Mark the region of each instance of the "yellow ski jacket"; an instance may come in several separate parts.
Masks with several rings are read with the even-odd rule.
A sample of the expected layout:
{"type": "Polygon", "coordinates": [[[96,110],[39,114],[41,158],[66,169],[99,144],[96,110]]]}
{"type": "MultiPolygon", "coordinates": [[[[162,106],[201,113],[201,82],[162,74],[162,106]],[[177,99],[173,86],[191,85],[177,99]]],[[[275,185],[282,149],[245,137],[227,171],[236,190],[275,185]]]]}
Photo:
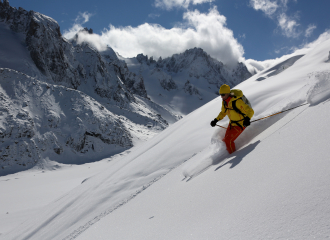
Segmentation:
{"type": "Polygon", "coordinates": [[[244,116],[243,116],[234,110],[232,106],[232,102],[236,100],[236,107],[244,114],[251,119],[254,114],[254,110],[248,105],[244,103],[244,101],[240,98],[244,95],[242,91],[237,89],[233,89],[232,91],[231,89],[231,98],[229,102],[228,101],[228,106],[225,106],[225,101],[222,102],[222,107],[221,111],[216,119],[221,120],[227,115],[230,120],[230,124],[232,124],[232,126],[237,126],[239,125],[234,122],[239,121],[238,124],[243,125],[244,116]]]}

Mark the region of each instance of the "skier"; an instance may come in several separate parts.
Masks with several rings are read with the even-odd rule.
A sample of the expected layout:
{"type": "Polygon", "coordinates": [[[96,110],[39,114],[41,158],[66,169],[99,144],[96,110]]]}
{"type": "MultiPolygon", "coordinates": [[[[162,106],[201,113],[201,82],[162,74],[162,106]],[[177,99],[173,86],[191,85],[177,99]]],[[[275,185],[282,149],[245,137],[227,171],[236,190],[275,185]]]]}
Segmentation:
{"type": "Polygon", "coordinates": [[[232,91],[228,85],[224,84],[220,88],[219,92],[223,100],[221,112],[219,113],[218,117],[211,121],[211,125],[212,127],[216,126],[216,123],[221,120],[227,115],[230,120],[225,136],[223,140],[225,142],[227,150],[230,154],[236,150],[234,141],[236,140],[239,135],[243,132],[246,127],[250,125],[250,120],[254,114],[254,110],[250,107],[248,102],[244,96],[241,90],[233,89],[232,91]]]}

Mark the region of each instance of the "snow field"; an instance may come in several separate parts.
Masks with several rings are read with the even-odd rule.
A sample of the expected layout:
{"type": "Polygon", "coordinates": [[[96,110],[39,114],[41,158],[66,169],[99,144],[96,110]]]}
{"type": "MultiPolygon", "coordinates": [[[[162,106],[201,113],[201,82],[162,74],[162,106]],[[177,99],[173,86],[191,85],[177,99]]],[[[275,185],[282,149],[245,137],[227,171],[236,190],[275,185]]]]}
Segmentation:
{"type": "MultiPolygon", "coordinates": [[[[330,237],[328,218],[330,212],[328,184],[330,180],[329,170],[330,162],[328,158],[330,151],[329,146],[329,93],[318,92],[317,83],[327,87],[329,66],[326,61],[330,44],[329,40],[309,52],[285,70],[262,81],[255,80],[263,76],[262,72],[237,86],[250,100],[255,111],[255,119],[299,105],[310,99],[311,106],[306,106],[251,124],[236,141],[238,151],[221,162],[213,165],[209,160],[224,151],[215,148],[221,137],[221,129],[209,127],[210,122],[221,110],[221,99],[217,98],[196,110],[143,144],[132,149],[130,154],[112,161],[100,172],[73,189],[58,197],[46,205],[40,207],[29,219],[19,226],[15,226],[1,235],[2,239],[131,239],[266,239],[325,239],[330,237]],[[208,167],[208,169],[187,182],[183,172],[192,176],[208,167]]],[[[30,194],[37,194],[37,190],[32,190],[30,194]]],[[[226,126],[226,121],[219,123],[226,126]]]]}

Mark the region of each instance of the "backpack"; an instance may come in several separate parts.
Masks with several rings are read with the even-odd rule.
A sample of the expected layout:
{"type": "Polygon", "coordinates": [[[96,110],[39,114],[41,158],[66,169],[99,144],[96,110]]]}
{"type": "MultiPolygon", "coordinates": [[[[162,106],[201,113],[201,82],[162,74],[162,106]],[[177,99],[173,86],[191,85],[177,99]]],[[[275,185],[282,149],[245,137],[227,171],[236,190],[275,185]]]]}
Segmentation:
{"type": "MultiPolygon", "coordinates": [[[[248,99],[247,99],[245,95],[244,94],[241,98],[245,104],[249,106],[251,109],[252,107],[252,106],[248,99]]],[[[237,98],[237,100],[235,100],[234,99],[233,104],[234,102],[233,107],[236,112],[238,110],[239,111],[236,106],[236,101],[240,98],[237,98]]]]}
{"type": "MultiPolygon", "coordinates": [[[[246,114],[242,113],[236,106],[236,101],[241,98],[243,102],[251,108],[252,108],[251,104],[242,91],[237,89],[233,89],[232,91],[231,89],[231,94],[233,98],[237,98],[236,99],[232,101],[232,105],[233,109],[231,109],[237,112],[237,113],[241,115],[245,118],[246,114]]],[[[240,121],[233,121],[231,122],[235,123],[243,129],[241,125],[241,124],[237,123],[240,121]]],[[[224,104],[227,112],[228,107],[227,109],[225,102],[224,104]]]]}

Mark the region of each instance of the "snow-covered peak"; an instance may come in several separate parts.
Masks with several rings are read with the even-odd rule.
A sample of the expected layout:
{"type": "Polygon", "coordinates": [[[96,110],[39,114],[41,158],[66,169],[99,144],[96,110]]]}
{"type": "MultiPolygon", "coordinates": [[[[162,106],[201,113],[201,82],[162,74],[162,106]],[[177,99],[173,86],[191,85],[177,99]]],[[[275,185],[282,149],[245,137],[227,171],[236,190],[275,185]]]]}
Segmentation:
{"type": "Polygon", "coordinates": [[[171,57],[163,59],[154,60],[153,57],[149,57],[142,54],[137,55],[137,57],[132,59],[125,59],[129,69],[138,75],[142,76],[149,96],[155,102],[181,115],[185,115],[196,109],[211,100],[218,95],[218,89],[223,84],[228,84],[233,87],[252,76],[243,63],[238,63],[234,69],[229,68],[222,63],[211,57],[202,48],[193,48],[179,54],[175,54],[171,57]]]}
{"type": "Polygon", "coordinates": [[[148,55],[144,56],[143,54],[139,54],[136,58],[138,62],[142,64],[153,65],[158,68],[165,68],[167,71],[177,73],[182,70],[189,67],[194,64],[194,62],[200,61],[200,63],[204,62],[207,63],[211,61],[213,61],[220,64],[220,65],[224,65],[222,63],[218,62],[209,56],[203,49],[199,48],[194,48],[192,49],[187,50],[184,52],[179,54],[175,54],[171,57],[170,57],[163,59],[160,57],[157,61],[153,59],[153,57],[148,58],[148,55]]]}

